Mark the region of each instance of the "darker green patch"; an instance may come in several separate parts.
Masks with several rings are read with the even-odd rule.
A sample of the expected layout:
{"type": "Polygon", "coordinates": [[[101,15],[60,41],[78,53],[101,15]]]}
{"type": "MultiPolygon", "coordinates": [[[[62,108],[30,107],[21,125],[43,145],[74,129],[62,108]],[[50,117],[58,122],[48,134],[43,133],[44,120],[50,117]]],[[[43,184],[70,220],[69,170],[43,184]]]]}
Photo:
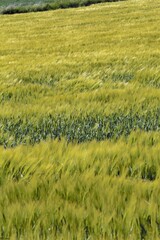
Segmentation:
{"type": "Polygon", "coordinates": [[[124,0],[66,0],[68,1],[62,0],[52,1],[54,2],[46,3],[39,3],[31,5],[28,5],[26,2],[26,5],[13,5],[2,8],[1,13],[2,14],[14,14],[32,12],[37,12],[53,10],[59,9],[74,8],[85,6],[87,6],[98,3],[109,2],[113,2],[122,1],[124,0]]]}
{"type": "Polygon", "coordinates": [[[133,74],[127,73],[113,73],[111,77],[114,82],[119,81],[124,82],[128,82],[132,80],[134,76],[133,74]]]}
{"type": "Polygon", "coordinates": [[[147,112],[141,115],[135,114],[131,111],[127,114],[122,113],[118,113],[112,114],[108,116],[98,115],[82,115],[78,116],[52,115],[47,115],[35,120],[29,117],[23,118],[20,117],[16,118],[12,117],[8,118],[1,118],[0,121],[1,132],[0,133],[0,144],[6,147],[13,147],[19,144],[33,144],[38,143],[42,140],[50,139],[54,139],[58,138],[59,140],[63,137],[65,137],[69,143],[74,141],[79,143],[87,141],[95,140],[99,141],[107,139],[118,139],[121,135],[128,136],[131,132],[131,131],[139,129],[145,131],[159,131],[160,127],[160,108],[151,112],[147,112]]]}
{"type": "Polygon", "coordinates": [[[1,92],[0,99],[0,103],[4,103],[3,102],[11,100],[13,96],[13,93],[11,92],[3,92],[2,94],[1,92]]]}
{"type": "Polygon", "coordinates": [[[153,166],[149,166],[146,164],[142,170],[142,171],[141,175],[142,179],[149,179],[147,180],[154,181],[156,179],[157,171],[156,166],[152,165],[153,166]]]}

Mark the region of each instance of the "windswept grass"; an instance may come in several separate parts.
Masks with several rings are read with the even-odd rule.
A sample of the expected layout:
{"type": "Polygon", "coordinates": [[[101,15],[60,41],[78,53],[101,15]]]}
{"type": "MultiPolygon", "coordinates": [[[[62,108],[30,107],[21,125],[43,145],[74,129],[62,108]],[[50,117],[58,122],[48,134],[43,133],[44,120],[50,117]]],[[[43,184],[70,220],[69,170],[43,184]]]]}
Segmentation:
{"type": "Polygon", "coordinates": [[[1,236],[15,239],[85,239],[159,239],[160,211],[159,213],[160,201],[160,194],[159,190],[160,178],[160,149],[159,134],[155,133],[148,134],[138,132],[133,134],[127,139],[122,139],[117,142],[106,141],[98,143],[92,142],[79,145],[75,144],[68,144],[64,141],[42,143],[33,147],[19,147],[14,149],[6,150],[0,149],[0,208],[1,236]]]}
{"type": "Polygon", "coordinates": [[[0,22],[1,35],[0,40],[0,214],[0,237],[12,239],[41,240],[47,239],[82,240],[109,240],[160,239],[160,193],[159,189],[160,179],[160,67],[160,34],[159,30],[160,20],[159,12],[160,4],[158,0],[130,1],[96,5],[85,8],[61,10],[39,13],[33,13],[10,16],[0,15],[0,22]]]}
{"type": "Polygon", "coordinates": [[[129,2],[113,3],[95,7],[91,7],[72,10],[14,16],[1,16],[0,25],[1,29],[0,48],[1,55],[0,62],[1,69],[0,76],[1,85],[0,102],[0,122],[1,126],[0,141],[4,146],[8,141],[12,145],[27,142],[26,138],[33,143],[51,137],[59,136],[80,141],[90,139],[102,139],[120,136],[124,134],[128,135],[132,130],[141,129],[147,131],[159,131],[159,113],[160,93],[159,89],[160,79],[160,73],[159,69],[160,61],[159,43],[160,35],[157,27],[160,22],[158,13],[159,1],[148,2],[129,2]],[[70,133],[72,126],[74,130],[70,133]]]}

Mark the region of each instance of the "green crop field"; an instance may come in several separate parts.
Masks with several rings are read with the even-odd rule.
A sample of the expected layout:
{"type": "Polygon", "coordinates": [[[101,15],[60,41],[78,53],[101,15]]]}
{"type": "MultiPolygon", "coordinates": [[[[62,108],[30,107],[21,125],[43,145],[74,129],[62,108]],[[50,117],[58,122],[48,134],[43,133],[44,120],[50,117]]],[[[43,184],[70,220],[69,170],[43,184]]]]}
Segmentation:
{"type": "Polygon", "coordinates": [[[48,240],[140,240],[160,240],[160,84],[160,34],[159,30],[160,20],[159,10],[160,4],[159,0],[129,0],[125,1],[99,4],[81,8],[11,15],[0,15],[0,192],[0,238],[5,239],[48,240]]]}

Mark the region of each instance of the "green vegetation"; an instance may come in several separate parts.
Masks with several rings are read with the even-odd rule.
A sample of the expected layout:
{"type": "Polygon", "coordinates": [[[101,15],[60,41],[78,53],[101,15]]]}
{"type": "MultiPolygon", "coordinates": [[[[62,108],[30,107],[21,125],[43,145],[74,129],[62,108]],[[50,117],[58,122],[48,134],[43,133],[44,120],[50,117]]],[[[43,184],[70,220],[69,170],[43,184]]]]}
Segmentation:
{"type": "Polygon", "coordinates": [[[17,239],[36,240],[42,239],[87,240],[92,239],[119,240],[150,239],[156,240],[160,239],[160,193],[159,189],[160,179],[160,63],[160,35],[159,31],[160,19],[159,15],[160,1],[141,0],[135,1],[129,1],[101,4],[83,8],[14,15],[0,15],[0,27],[1,31],[0,44],[0,216],[0,237],[13,240],[17,239]]]}
{"type": "Polygon", "coordinates": [[[64,136],[68,142],[73,141],[80,143],[86,141],[90,141],[94,139],[98,141],[112,138],[117,139],[123,135],[128,136],[132,130],[136,130],[140,129],[144,131],[158,131],[160,128],[160,109],[159,109],[154,112],[154,111],[147,112],[141,116],[137,114],[134,115],[132,112],[126,115],[118,113],[107,116],[96,115],[94,116],[90,115],[77,117],[73,116],[67,117],[63,115],[55,116],[50,115],[41,117],[40,119],[30,119],[30,117],[25,117],[27,118],[22,120],[19,116],[17,119],[13,118],[1,118],[1,136],[0,143],[6,147],[16,146],[17,144],[26,143],[34,144],[49,138],[53,139],[58,138],[59,140],[64,136]]]}
{"type": "Polygon", "coordinates": [[[10,236],[10,239],[78,239],[158,239],[159,235],[160,215],[159,209],[160,205],[159,191],[160,175],[159,165],[160,159],[160,149],[159,134],[155,133],[144,133],[139,132],[132,133],[128,139],[121,139],[116,142],[105,141],[103,142],[94,142],[79,144],[67,144],[64,140],[44,143],[41,143],[33,147],[27,147],[21,146],[14,149],[4,150],[0,148],[0,212],[1,234],[4,238],[10,236]]]}
{"type": "Polygon", "coordinates": [[[53,0],[44,0],[40,1],[36,0],[28,0],[30,1],[26,0],[1,0],[0,2],[0,6],[3,7],[7,7],[12,5],[13,6],[18,5],[16,6],[20,5],[18,6],[31,5],[41,3],[50,3],[55,1],[53,0]]]}
{"type": "Polygon", "coordinates": [[[123,1],[121,0],[44,0],[40,2],[39,2],[36,0],[35,0],[28,2],[25,0],[16,1],[12,0],[7,0],[9,1],[2,1],[0,4],[1,10],[0,8],[0,13],[5,14],[28,13],[26,12],[38,12],[51,10],[62,9],[71,8],[75,8],[84,6],[88,6],[93,4],[106,2],[110,2],[123,1]]]}

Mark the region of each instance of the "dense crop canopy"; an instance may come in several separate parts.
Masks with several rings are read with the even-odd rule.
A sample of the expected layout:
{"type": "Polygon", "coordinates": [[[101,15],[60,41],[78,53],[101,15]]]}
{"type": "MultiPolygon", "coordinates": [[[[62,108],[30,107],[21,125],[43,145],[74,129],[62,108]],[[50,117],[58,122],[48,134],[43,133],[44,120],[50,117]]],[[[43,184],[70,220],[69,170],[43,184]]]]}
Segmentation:
{"type": "Polygon", "coordinates": [[[160,17],[159,13],[160,5],[159,0],[129,0],[125,1],[98,5],[83,8],[24,14],[10,16],[0,15],[0,157],[0,238],[35,240],[43,239],[68,240],[109,240],[160,239],[160,193],[159,189],[160,179],[160,47],[160,17]]]}

